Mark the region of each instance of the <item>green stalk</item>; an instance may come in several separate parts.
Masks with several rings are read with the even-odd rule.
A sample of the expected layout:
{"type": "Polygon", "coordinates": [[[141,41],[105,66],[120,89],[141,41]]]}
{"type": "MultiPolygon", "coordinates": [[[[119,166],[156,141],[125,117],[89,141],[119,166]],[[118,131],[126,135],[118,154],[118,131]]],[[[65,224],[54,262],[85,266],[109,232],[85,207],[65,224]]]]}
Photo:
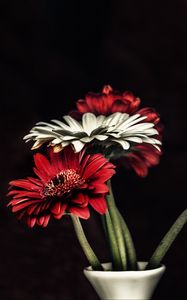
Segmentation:
{"type": "Polygon", "coordinates": [[[137,264],[136,250],[135,249],[132,237],[131,236],[130,232],[126,223],[119,211],[118,209],[118,216],[120,220],[122,232],[124,237],[127,254],[127,258],[128,264],[130,270],[136,270],[138,269],[137,264]]]}
{"type": "MultiPolygon", "coordinates": [[[[121,227],[121,222],[120,222],[117,210],[115,203],[111,185],[111,183],[112,182],[108,181],[108,184],[110,191],[109,195],[106,196],[106,200],[107,202],[108,208],[112,223],[114,232],[116,239],[117,244],[121,261],[121,270],[127,270],[127,266],[126,251],[125,244],[121,227]]],[[[109,233],[110,235],[110,232],[109,233]]]]}
{"type": "Polygon", "coordinates": [[[117,245],[116,237],[114,231],[112,222],[110,216],[109,212],[107,211],[105,215],[102,216],[102,219],[104,224],[105,232],[107,239],[107,240],[109,244],[111,256],[113,269],[114,270],[116,271],[121,269],[121,259],[119,255],[119,251],[117,245]]]}
{"type": "Polygon", "coordinates": [[[146,269],[150,269],[157,268],[160,264],[165,255],[172,244],[180,232],[187,221],[187,209],[185,209],[178,218],[161,241],[160,243],[153,254],[146,268],[146,269]]]}
{"type": "Polygon", "coordinates": [[[76,234],[80,244],[89,262],[92,267],[93,270],[103,271],[103,268],[94,252],[93,251],[90,245],[87,240],[85,235],[81,224],[79,218],[73,215],[71,215],[71,216],[75,231],[76,234]]]}

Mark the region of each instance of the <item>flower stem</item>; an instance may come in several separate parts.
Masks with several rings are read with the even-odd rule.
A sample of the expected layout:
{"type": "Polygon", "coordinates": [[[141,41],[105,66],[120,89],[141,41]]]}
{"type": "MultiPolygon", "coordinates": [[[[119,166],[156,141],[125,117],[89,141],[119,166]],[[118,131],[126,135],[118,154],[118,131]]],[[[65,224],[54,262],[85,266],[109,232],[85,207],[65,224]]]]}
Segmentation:
{"type": "MultiPolygon", "coordinates": [[[[127,266],[126,253],[125,244],[121,227],[121,222],[120,222],[116,207],[112,190],[111,183],[112,182],[108,181],[108,184],[110,191],[109,195],[106,196],[107,206],[108,204],[109,215],[110,215],[116,240],[119,251],[119,255],[121,260],[121,269],[123,270],[127,270],[127,266]]],[[[109,233],[110,235],[110,232],[109,233]]]]}
{"type": "Polygon", "coordinates": [[[185,209],[178,218],[161,241],[160,243],[153,254],[146,268],[146,269],[150,269],[157,268],[160,264],[163,258],[174,241],[180,232],[187,221],[187,209],[185,209]]]}
{"type": "Polygon", "coordinates": [[[82,248],[89,262],[92,267],[93,270],[96,270],[103,271],[103,268],[94,252],[93,251],[85,235],[80,221],[79,218],[73,215],[71,215],[72,220],[77,237],[82,248]]]}
{"type": "Polygon", "coordinates": [[[119,255],[119,251],[117,245],[116,237],[114,231],[113,226],[109,212],[107,211],[105,215],[101,216],[104,224],[105,232],[110,249],[112,261],[113,270],[117,271],[121,269],[121,259],[119,255]]]}
{"type": "Polygon", "coordinates": [[[136,270],[138,269],[137,264],[136,250],[135,249],[132,237],[131,236],[130,232],[126,223],[119,211],[120,210],[117,210],[121,225],[121,227],[125,241],[125,244],[127,252],[127,257],[128,265],[130,270],[136,270]]]}

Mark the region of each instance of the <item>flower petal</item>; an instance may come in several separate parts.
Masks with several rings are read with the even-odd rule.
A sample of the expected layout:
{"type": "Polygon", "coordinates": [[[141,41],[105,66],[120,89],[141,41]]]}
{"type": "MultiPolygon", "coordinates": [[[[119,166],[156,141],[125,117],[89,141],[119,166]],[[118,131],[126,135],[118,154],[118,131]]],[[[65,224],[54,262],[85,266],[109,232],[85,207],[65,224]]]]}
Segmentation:
{"type": "Polygon", "coordinates": [[[89,108],[86,102],[85,101],[80,99],[81,100],[78,100],[76,104],[77,106],[78,111],[82,113],[88,112],[89,110],[89,108]]]}
{"type": "Polygon", "coordinates": [[[97,120],[96,116],[92,113],[85,113],[82,118],[82,125],[85,132],[89,135],[90,135],[93,130],[97,128],[97,120]]]}
{"type": "Polygon", "coordinates": [[[69,212],[77,216],[78,217],[85,219],[88,219],[90,217],[90,213],[88,207],[80,207],[82,208],[78,207],[70,207],[68,210],[69,212]]]}
{"type": "Polygon", "coordinates": [[[105,214],[107,210],[107,206],[106,201],[104,198],[104,197],[101,196],[96,198],[91,198],[89,199],[89,203],[97,212],[101,214],[105,214]]]}

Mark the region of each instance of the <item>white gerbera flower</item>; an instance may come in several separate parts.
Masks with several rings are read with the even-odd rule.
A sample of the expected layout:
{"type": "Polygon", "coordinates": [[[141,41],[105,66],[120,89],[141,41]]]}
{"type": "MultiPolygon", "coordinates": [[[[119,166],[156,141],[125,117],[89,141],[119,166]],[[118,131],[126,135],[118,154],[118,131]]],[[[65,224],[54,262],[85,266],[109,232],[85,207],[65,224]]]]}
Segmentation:
{"type": "Polygon", "coordinates": [[[154,124],[149,122],[142,122],[148,117],[137,114],[131,116],[126,113],[117,112],[107,117],[102,115],[96,117],[93,113],[85,113],[82,117],[82,121],[79,122],[70,116],[65,116],[62,118],[66,121],[53,120],[49,123],[41,122],[37,123],[35,127],[32,128],[29,134],[24,137],[24,140],[29,141],[34,141],[33,149],[39,148],[43,144],[47,142],[49,146],[55,147],[56,152],[69,145],[73,146],[75,152],[79,152],[87,144],[94,141],[96,143],[104,145],[107,147],[116,144],[120,145],[124,150],[128,150],[132,144],[148,143],[160,150],[159,146],[161,142],[153,136],[160,134],[154,127],[154,124]]]}

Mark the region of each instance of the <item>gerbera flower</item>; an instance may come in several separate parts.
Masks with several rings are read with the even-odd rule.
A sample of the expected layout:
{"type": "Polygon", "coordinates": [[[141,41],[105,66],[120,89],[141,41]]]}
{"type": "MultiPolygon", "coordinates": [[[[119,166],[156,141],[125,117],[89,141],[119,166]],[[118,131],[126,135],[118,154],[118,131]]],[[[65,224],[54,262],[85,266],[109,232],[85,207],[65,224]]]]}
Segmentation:
{"type": "Polygon", "coordinates": [[[120,113],[118,112],[106,117],[102,115],[96,117],[93,113],[85,113],[82,118],[83,119],[79,122],[70,116],[63,117],[66,123],[58,120],[52,120],[53,123],[40,122],[32,129],[28,135],[24,137],[27,141],[31,140],[36,141],[31,149],[35,149],[39,147],[44,143],[48,142],[50,146],[55,147],[55,151],[59,151],[68,145],[72,145],[76,153],[77,152],[81,151],[83,147],[91,142],[95,142],[97,145],[101,144],[106,147],[109,147],[116,144],[124,150],[130,150],[131,145],[145,143],[151,144],[159,150],[159,145],[162,143],[154,137],[160,133],[154,128],[154,123],[146,122],[147,116],[141,116],[139,113],[132,116],[126,113],[120,113]]]}
{"type": "Polygon", "coordinates": [[[34,155],[34,160],[35,164],[34,171],[38,178],[29,177],[25,179],[14,180],[10,182],[11,190],[8,194],[13,199],[8,203],[12,208],[12,212],[17,213],[19,219],[25,217],[30,228],[36,224],[46,227],[51,217],[59,220],[64,214],[69,213],[85,219],[89,218],[90,214],[88,205],[91,205],[95,210],[101,214],[105,213],[107,209],[105,200],[105,196],[108,192],[106,181],[110,179],[115,172],[114,165],[107,161],[101,154],[87,155],[84,152],[74,153],[72,149],[68,147],[63,151],[59,153],[55,153],[51,150],[49,159],[43,155],[38,153],[34,155]]]}
{"type": "Polygon", "coordinates": [[[116,112],[119,112],[131,114],[135,112],[138,108],[140,104],[140,100],[139,98],[134,96],[132,92],[126,91],[122,93],[118,92],[119,91],[114,91],[110,85],[107,85],[103,87],[102,93],[96,93],[90,92],[85,96],[85,100],[83,99],[78,100],[76,104],[77,108],[77,110],[70,113],[70,115],[77,119],[78,119],[82,116],[81,115],[87,112],[91,112],[95,114],[96,115],[105,115],[107,116],[112,114],[116,112]]]}
{"type": "Polygon", "coordinates": [[[155,166],[159,163],[162,152],[157,150],[156,148],[151,145],[149,145],[144,143],[136,146],[132,149],[131,153],[127,153],[127,155],[125,152],[121,153],[120,158],[116,160],[116,163],[118,167],[123,166],[129,169],[133,168],[137,175],[141,177],[143,177],[147,176],[149,167],[155,166]]]}
{"type": "MultiPolygon", "coordinates": [[[[126,91],[121,93],[113,90],[111,86],[108,85],[103,87],[102,93],[88,93],[85,98],[78,100],[76,104],[78,110],[70,112],[70,115],[79,120],[83,114],[87,112],[93,112],[96,116],[102,114],[106,116],[110,115],[115,112],[128,113],[131,117],[133,114],[137,114],[147,117],[146,122],[154,123],[155,127],[159,134],[157,138],[161,141],[163,132],[163,126],[160,122],[160,117],[158,113],[152,108],[145,108],[139,109],[141,103],[140,98],[134,96],[132,92],[126,91]]],[[[128,168],[132,167],[139,176],[144,177],[148,174],[148,167],[155,166],[159,163],[162,152],[157,149],[148,143],[144,143],[140,145],[135,145],[131,147],[131,151],[120,151],[120,161],[118,161],[118,164],[122,164],[128,166],[128,168]]]]}

